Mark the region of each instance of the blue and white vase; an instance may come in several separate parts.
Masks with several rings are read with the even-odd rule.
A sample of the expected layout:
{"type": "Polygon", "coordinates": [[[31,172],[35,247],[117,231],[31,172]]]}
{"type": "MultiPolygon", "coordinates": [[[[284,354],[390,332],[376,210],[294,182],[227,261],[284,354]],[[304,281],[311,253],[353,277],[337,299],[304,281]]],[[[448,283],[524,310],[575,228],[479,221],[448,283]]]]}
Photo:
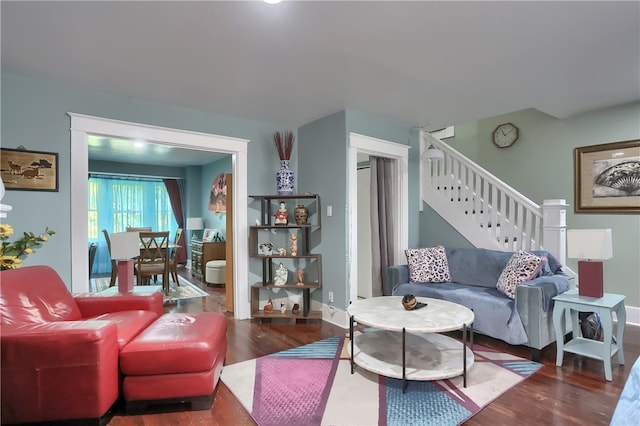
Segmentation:
{"type": "Polygon", "coordinates": [[[289,167],[289,160],[280,160],[280,168],[276,174],[276,181],[278,193],[280,195],[292,195],[294,190],[294,173],[289,167]]]}

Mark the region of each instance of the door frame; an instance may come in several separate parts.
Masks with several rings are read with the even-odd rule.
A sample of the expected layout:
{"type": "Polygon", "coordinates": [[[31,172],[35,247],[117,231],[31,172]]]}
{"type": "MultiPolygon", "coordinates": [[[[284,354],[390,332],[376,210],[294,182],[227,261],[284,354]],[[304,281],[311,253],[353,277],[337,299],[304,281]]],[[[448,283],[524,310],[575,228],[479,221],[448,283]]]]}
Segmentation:
{"type": "Polygon", "coordinates": [[[408,224],[409,220],[408,195],[408,159],[410,146],[371,137],[351,132],[349,136],[347,151],[347,172],[348,188],[347,207],[349,214],[347,226],[348,254],[348,270],[349,300],[353,302],[357,300],[357,242],[357,154],[362,153],[393,159],[398,179],[397,188],[395,192],[395,204],[398,208],[396,224],[396,247],[395,258],[396,262],[400,260],[404,254],[404,249],[408,248],[408,224]]]}
{"type": "MultiPolygon", "coordinates": [[[[68,112],[71,119],[71,218],[71,291],[77,293],[89,291],[88,250],[87,252],[88,230],[87,206],[88,202],[88,135],[93,134],[131,140],[139,139],[151,141],[158,144],[188,149],[232,154],[232,172],[235,177],[234,182],[233,201],[235,206],[240,206],[247,199],[248,147],[250,140],[217,135],[103,118],[68,112]]],[[[250,315],[250,309],[248,293],[248,230],[246,209],[234,208],[233,215],[235,240],[233,246],[235,267],[234,272],[234,316],[239,319],[247,319],[250,315]]]]}

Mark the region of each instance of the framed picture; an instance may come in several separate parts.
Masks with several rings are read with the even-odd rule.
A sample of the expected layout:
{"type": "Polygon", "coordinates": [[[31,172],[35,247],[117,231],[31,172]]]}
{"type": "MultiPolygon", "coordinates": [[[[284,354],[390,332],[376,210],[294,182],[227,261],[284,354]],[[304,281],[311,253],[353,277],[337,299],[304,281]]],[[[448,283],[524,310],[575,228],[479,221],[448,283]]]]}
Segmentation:
{"type": "Polygon", "coordinates": [[[226,205],[227,189],[226,176],[224,173],[220,173],[215,178],[211,188],[210,195],[208,210],[214,211],[217,216],[221,213],[226,213],[226,205]]]}
{"type": "Polygon", "coordinates": [[[210,242],[213,240],[214,234],[214,230],[212,229],[207,229],[209,228],[205,229],[204,228],[203,238],[202,238],[204,242],[210,242]]]}
{"type": "Polygon", "coordinates": [[[49,191],[58,192],[58,153],[1,148],[0,151],[0,171],[4,185],[7,190],[18,190],[49,191]]]}
{"type": "Polygon", "coordinates": [[[640,213],[640,140],[626,141],[574,148],[574,179],[575,213],[640,213]]]}

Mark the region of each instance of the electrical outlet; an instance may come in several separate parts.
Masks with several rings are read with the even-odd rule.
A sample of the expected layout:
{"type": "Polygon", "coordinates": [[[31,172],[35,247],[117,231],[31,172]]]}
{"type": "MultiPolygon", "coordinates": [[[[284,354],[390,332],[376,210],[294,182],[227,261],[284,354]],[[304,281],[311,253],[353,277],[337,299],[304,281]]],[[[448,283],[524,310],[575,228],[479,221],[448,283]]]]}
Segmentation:
{"type": "Polygon", "coordinates": [[[331,291],[329,291],[328,294],[329,303],[333,303],[334,301],[334,293],[331,291]]]}

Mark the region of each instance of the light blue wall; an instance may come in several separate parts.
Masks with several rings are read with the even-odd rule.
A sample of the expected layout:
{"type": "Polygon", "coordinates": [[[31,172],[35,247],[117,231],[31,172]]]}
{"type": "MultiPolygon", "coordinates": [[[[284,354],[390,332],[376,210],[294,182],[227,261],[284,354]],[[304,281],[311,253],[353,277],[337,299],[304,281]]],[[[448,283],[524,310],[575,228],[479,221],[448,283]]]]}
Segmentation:
{"type": "MultiPolygon", "coordinates": [[[[348,289],[346,283],[347,272],[345,256],[346,250],[346,184],[346,115],[344,111],[299,127],[298,168],[301,172],[296,174],[298,193],[309,192],[319,194],[321,201],[321,229],[312,234],[310,244],[314,253],[321,253],[323,257],[322,300],[328,300],[327,293],[333,290],[335,306],[340,307],[346,306],[348,289]],[[333,208],[333,215],[327,218],[326,209],[330,204],[333,208]]],[[[314,293],[312,297],[317,300],[318,296],[314,293]]]]}
{"type": "Polygon", "coordinates": [[[425,203],[423,212],[420,213],[420,222],[419,237],[420,241],[418,247],[430,247],[440,245],[451,247],[473,247],[473,245],[460,234],[455,229],[427,204],[425,203]]]}
{"type": "MultiPolygon", "coordinates": [[[[1,119],[2,123],[1,136],[2,146],[8,149],[23,145],[28,149],[59,153],[59,192],[8,191],[2,202],[14,207],[8,219],[18,234],[24,231],[42,232],[47,226],[57,232],[49,242],[26,260],[25,264],[45,264],[54,267],[69,286],[71,273],[70,172],[70,119],[67,113],[72,112],[127,121],[249,139],[248,172],[248,186],[250,193],[272,193],[275,189],[274,173],[278,166],[277,153],[273,145],[272,133],[276,129],[287,129],[287,123],[267,123],[148,102],[127,97],[85,90],[61,84],[2,72],[1,81],[1,119]]],[[[196,200],[187,200],[188,215],[190,209],[199,209],[196,200]]],[[[187,179],[199,172],[187,170],[187,179]]]]}
{"type": "MultiPolygon", "coordinates": [[[[613,259],[604,261],[605,291],[627,295],[626,305],[640,307],[640,214],[609,214],[575,213],[573,149],[577,147],[631,140],[640,138],[640,103],[633,103],[594,111],[565,119],[557,119],[534,109],[529,109],[480,121],[455,126],[455,137],[446,142],[538,204],[542,204],[544,199],[565,199],[571,206],[567,209],[567,228],[611,228],[613,237],[613,259]],[[511,148],[500,149],[492,144],[491,135],[496,126],[506,122],[512,122],[520,128],[520,138],[511,148]]],[[[432,229],[435,225],[429,219],[421,223],[421,233],[427,228],[432,229]]],[[[568,259],[566,264],[576,272],[577,266],[575,259],[568,259]]]]}

